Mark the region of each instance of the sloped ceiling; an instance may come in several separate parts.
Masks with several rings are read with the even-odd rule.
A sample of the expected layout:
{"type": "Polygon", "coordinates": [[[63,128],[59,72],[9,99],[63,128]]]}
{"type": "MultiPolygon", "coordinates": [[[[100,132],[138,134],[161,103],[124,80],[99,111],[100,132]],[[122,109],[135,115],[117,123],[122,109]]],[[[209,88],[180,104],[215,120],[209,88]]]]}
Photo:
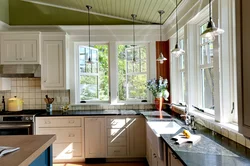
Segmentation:
{"type": "MultiPolygon", "coordinates": [[[[139,24],[157,24],[160,22],[158,10],[164,10],[165,12],[162,16],[162,22],[163,24],[175,9],[176,5],[176,0],[9,0],[9,12],[10,17],[9,21],[10,25],[87,25],[87,10],[86,5],[89,5],[93,7],[91,10],[91,25],[121,25],[132,24],[131,14],[137,14],[136,23],[139,24]]],[[[177,0],[178,5],[182,0],[177,0]]]]}

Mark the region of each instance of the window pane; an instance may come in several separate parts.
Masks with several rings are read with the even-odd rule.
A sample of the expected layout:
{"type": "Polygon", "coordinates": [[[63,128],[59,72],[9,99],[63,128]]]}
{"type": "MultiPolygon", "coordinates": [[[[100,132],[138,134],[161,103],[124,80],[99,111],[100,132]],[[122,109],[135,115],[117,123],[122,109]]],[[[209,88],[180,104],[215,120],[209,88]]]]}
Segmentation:
{"type": "Polygon", "coordinates": [[[214,109],[214,75],[213,68],[209,68],[205,69],[201,69],[202,81],[202,107],[205,108],[214,109]]]}
{"type": "Polygon", "coordinates": [[[81,76],[80,79],[80,100],[83,101],[81,100],[86,100],[97,99],[98,97],[98,77],[96,76],[81,76]]]}
{"type": "Polygon", "coordinates": [[[147,60],[146,47],[144,46],[137,46],[134,48],[129,45],[119,45],[118,48],[118,90],[119,100],[122,101],[132,100],[134,101],[143,99],[147,99],[147,90],[145,84],[146,86],[147,78],[147,60]],[[133,56],[134,56],[136,61],[131,61],[133,60],[133,56]],[[135,54],[133,55],[133,49],[135,50],[135,54]]]}
{"type": "Polygon", "coordinates": [[[79,77],[79,81],[80,101],[85,100],[83,101],[92,100],[98,100],[105,101],[109,100],[109,91],[108,62],[108,46],[106,45],[94,45],[94,46],[90,48],[87,46],[79,46],[79,77]],[[91,59],[91,63],[89,62],[89,58],[91,59]],[[90,51],[90,55],[88,54],[90,51]]]}
{"type": "Polygon", "coordinates": [[[147,80],[147,76],[145,75],[131,75],[133,76],[128,76],[128,81],[126,82],[128,82],[126,86],[127,86],[127,91],[128,95],[127,98],[130,99],[146,99],[147,97],[147,91],[146,86],[141,83],[142,82],[146,82],[147,80]]]}

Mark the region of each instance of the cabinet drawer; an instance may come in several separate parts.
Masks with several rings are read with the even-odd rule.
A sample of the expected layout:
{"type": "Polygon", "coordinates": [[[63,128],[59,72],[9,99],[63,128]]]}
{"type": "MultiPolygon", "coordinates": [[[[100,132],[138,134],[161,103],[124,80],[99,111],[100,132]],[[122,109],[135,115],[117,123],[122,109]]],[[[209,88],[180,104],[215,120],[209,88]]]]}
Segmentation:
{"type": "Polygon", "coordinates": [[[112,137],[110,138],[109,136],[108,141],[108,146],[126,146],[127,145],[126,138],[124,137],[120,137],[114,138],[116,137],[112,137]]]}
{"type": "Polygon", "coordinates": [[[56,134],[56,139],[55,143],[70,142],[81,142],[82,134],[82,129],[68,128],[64,129],[66,128],[39,128],[37,132],[37,134],[56,134]]]}
{"type": "Polygon", "coordinates": [[[126,149],[127,151],[126,147],[108,147],[108,156],[126,156],[127,152],[126,149]]]}
{"type": "Polygon", "coordinates": [[[126,131],[127,132],[126,128],[121,128],[117,129],[111,128],[113,129],[109,129],[107,130],[108,134],[107,132],[108,137],[114,137],[112,138],[117,137],[126,137],[127,135],[126,131]]]}
{"type": "Polygon", "coordinates": [[[82,144],[80,143],[54,143],[53,146],[53,157],[56,159],[71,159],[73,157],[81,157],[82,155],[82,144]]]}
{"type": "Polygon", "coordinates": [[[81,118],[36,118],[36,123],[37,127],[80,127],[81,125],[81,118]]]}
{"type": "Polygon", "coordinates": [[[126,118],[107,118],[107,122],[106,123],[108,124],[106,124],[108,128],[124,128],[126,124],[126,118]]]}

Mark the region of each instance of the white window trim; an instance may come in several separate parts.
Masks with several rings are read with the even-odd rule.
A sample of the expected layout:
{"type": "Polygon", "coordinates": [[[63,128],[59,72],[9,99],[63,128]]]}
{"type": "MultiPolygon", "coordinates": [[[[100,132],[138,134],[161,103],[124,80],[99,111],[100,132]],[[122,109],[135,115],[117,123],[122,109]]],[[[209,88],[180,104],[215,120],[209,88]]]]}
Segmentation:
{"type": "MultiPolygon", "coordinates": [[[[77,82],[77,74],[79,69],[75,67],[75,64],[78,64],[76,55],[77,51],[77,45],[81,44],[85,45],[88,43],[86,42],[72,41],[71,39],[70,44],[70,50],[69,50],[72,55],[73,55],[71,60],[70,58],[70,63],[71,67],[70,72],[75,74],[71,74],[70,89],[71,89],[70,94],[70,101],[71,105],[116,105],[135,104],[139,104],[143,105],[148,104],[152,104],[153,102],[153,95],[149,92],[148,91],[149,99],[147,102],[133,102],[129,101],[125,102],[120,102],[119,103],[117,94],[118,90],[118,81],[117,83],[118,78],[117,73],[118,73],[117,60],[117,46],[120,44],[131,44],[131,42],[125,42],[127,41],[121,42],[117,41],[103,42],[92,42],[92,44],[101,44],[108,45],[109,47],[109,82],[110,100],[106,102],[104,101],[97,101],[85,103],[81,103],[77,102],[76,98],[77,82]]],[[[147,58],[148,75],[148,79],[156,78],[156,42],[154,41],[144,41],[138,42],[140,41],[136,42],[142,44],[147,44],[148,54],[147,58]]]]}

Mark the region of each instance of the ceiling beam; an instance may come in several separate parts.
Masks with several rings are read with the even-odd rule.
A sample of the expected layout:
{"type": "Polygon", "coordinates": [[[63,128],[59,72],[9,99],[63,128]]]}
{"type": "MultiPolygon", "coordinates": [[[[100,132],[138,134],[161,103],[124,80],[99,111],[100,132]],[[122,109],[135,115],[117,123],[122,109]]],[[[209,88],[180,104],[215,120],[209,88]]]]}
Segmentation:
{"type": "MultiPolygon", "coordinates": [[[[49,3],[41,2],[33,0],[22,0],[22,1],[36,4],[41,5],[52,7],[63,9],[79,12],[85,13],[89,13],[88,12],[87,10],[83,10],[69,7],[61,6],[62,5],[57,5],[49,3]]],[[[102,16],[110,18],[123,20],[125,21],[129,21],[133,22],[133,20],[131,19],[124,18],[122,17],[114,16],[106,14],[104,14],[96,12],[91,12],[90,10],[90,14],[96,15],[98,16],[102,16]]],[[[149,22],[141,21],[137,20],[135,20],[136,23],[147,24],[152,24],[149,22]]]]}

